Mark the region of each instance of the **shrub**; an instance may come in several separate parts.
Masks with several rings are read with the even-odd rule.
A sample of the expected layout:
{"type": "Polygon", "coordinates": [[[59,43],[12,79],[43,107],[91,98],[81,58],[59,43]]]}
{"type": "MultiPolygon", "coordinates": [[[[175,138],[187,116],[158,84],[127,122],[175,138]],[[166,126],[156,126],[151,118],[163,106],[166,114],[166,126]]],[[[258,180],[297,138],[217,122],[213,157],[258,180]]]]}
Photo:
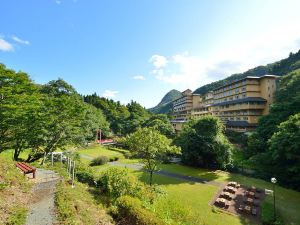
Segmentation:
{"type": "Polygon", "coordinates": [[[116,203],[118,210],[117,220],[119,220],[119,224],[142,225],[160,225],[165,224],[151,212],[146,209],[142,206],[142,202],[139,199],[128,196],[123,196],[118,199],[116,203]]]}
{"type": "Polygon", "coordinates": [[[138,181],[136,177],[130,174],[129,173],[127,169],[121,168],[115,168],[111,167],[113,168],[109,168],[103,172],[97,183],[100,187],[102,191],[106,194],[114,201],[121,196],[126,195],[143,198],[142,197],[144,192],[146,192],[145,186],[142,182],[138,181]]]}
{"type": "Polygon", "coordinates": [[[94,180],[93,174],[89,171],[83,171],[85,170],[79,171],[81,170],[77,171],[76,172],[76,177],[79,182],[88,184],[92,186],[93,185],[95,185],[94,180]]]}
{"type": "Polygon", "coordinates": [[[103,165],[107,163],[108,162],[108,158],[105,156],[102,156],[95,158],[91,161],[90,166],[94,166],[103,165]]]}
{"type": "Polygon", "coordinates": [[[120,160],[119,159],[119,157],[117,156],[112,156],[114,157],[110,157],[109,160],[111,162],[120,160]]]}
{"type": "Polygon", "coordinates": [[[125,158],[128,159],[132,157],[130,156],[132,156],[130,152],[125,152],[124,155],[125,158]]]}

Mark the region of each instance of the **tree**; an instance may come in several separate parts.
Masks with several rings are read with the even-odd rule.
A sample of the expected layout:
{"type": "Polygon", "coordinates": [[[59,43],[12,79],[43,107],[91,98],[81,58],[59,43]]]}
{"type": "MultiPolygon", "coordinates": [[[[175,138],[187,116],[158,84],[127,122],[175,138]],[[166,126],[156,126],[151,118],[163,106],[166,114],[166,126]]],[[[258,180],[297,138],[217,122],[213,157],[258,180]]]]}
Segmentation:
{"type": "Polygon", "coordinates": [[[28,147],[28,141],[34,137],[34,130],[33,128],[35,119],[40,103],[40,96],[38,90],[38,86],[32,82],[27,74],[22,72],[15,73],[17,72],[8,69],[2,64],[0,64],[0,105],[1,103],[0,112],[0,152],[10,148],[14,149],[14,159],[17,160],[20,153],[24,149],[28,147]]]}
{"type": "MultiPolygon", "coordinates": [[[[29,162],[36,160],[59,148],[63,149],[67,144],[78,145],[86,144],[87,140],[93,138],[96,130],[100,127],[105,131],[108,132],[108,125],[100,111],[89,105],[83,102],[82,98],[78,94],[75,89],[64,81],[60,79],[58,80],[49,82],[49,83],[41,87],[41,92],[43,96],[42,107],[38,114],[39,118],[36,119],[35,128],[36,134],[35,138],[31,139],[29,143],[31,150],[27,160],[29,162]]],[[[45,156],[42,162],[44,162],[45,156]]]]}
{"type": "Polygon", "coordinates": [[[149,182],[151,186],[152,184],[153,174],[159,164],[167,154],[180,154],[180,148],[171,145],[171,140],[165,136],[159,133],[160,132],[153,128],[139,128],[137,131],[131,134],[126,137],[126,143],[129,148],[132,152],[132,153],[140,158],[146,169],[149,173],[149,182]]]}
{"type": "Polygon", "coordinates": [[[277,132],[273,134],[269,142],[270,147],[268,152],[273,166],[273,173],[282,181],[286,184],[291,185],[299,189],[300,181],[300,113],[294,115],[289,117],[287,121],[281,123],[278,127],[277,132]]]}
{"type": "Polygon", "coordinates": [[[249,140],[247,150],[249,156],[254,156],[259,153],[264,153],[268,150],[269,146],[268,141],[272,136],[272,135],[278,131],[279,124],[287,120],[290,116],[300,112],[300,68],[280,78],[278,88],[275,94],[275,101],[272,105],[270,110],[270,114],[260,118],[258,126],[255,132],[249,140]]]}
{"type": "Polygon", "coordinates": [[[231,154],[232,146],[224,134],[224,126],[220,119],[216,117],[210,116],[204,116],[196,120],[190,120],[183,128],[175,142],[180,146],[182,150],[183,162],[189,165],[205,167],[211,167],[226,168],[231,165],[231,154]]]}
{"type": "Polygon", "coordinates": [[[162,134],[170,138],[174,136],[175,135],[175,131],[169,120],[168,116],[164,114],[153,114],[143,125],[143,127],[151,127],[156,129],[162,134]]]}

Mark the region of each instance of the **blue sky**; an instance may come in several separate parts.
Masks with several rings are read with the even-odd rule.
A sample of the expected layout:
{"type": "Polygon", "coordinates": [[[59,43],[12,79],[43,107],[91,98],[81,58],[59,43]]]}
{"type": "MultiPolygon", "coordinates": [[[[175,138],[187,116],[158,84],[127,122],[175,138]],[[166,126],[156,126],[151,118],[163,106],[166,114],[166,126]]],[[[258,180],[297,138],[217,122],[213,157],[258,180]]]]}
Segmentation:
{"type": "Polygon", "coordinates": [[[290,1],[220,0],[216,1],[184,0],[105,0],[28,0],[24,1],[14,0],[1,1],[0,40],[0,62],[13,69],[27,72],[36,83],[44,83],[61,77],[75,87],[79,93],[86,94],[96,93],[126,103],[133,99],[148,107],[155,106],[166,92],[174,88],[182,91],[187,88],[194,89],[205,84],[225,77],[233,73],[242,72],[257,65],[264,64],[283,58],[300,49],[300,1],[290,1]]]}

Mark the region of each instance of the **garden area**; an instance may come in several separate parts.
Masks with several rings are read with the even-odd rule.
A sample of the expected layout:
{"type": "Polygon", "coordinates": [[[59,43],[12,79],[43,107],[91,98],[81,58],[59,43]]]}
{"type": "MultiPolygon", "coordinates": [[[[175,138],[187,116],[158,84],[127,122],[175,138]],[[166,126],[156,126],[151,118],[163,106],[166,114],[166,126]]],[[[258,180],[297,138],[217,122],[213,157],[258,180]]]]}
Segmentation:
{"type": "MultiPolygon", "coordinates": [[[[272,184],[262,180],[244,176],[239,174],[230,173],[219,170],[211,170],[191,167],[173,163],[171,164],[160,164],[159,169],[168,172],[187,176],[201,178],[210,181],[214,181],[214,185],[210,184],[203,184],[196,182],[191,182],[159,174],[154,174],[153,180],[155,184],[162,188],[167,194],[159,198],[148,208],[169,224],[247,224],[251,224],[254,222],[245,218],[230,214],[210,205],[210,203],[222,185],[230,181],[235,181],[243,185],[250,186],[255,186],[262,189],[272,189],[272,184]]],[[[111,150],[101,146],[93,146],[89,148],[77,151],[81,155],[88,155],[96,157],[103,156],[112,156],[116,155],[120,156],[119,164],[105,165],[97,166],[93,170],[94,175],[97,176],[106,168],[111,167],[127,167],[129,172],[143,182],[148,183],[148,173],[138,168],[136,169],[129,165],[134,165],[138,163],[138,159],[126,159],[120,155],[120,151],[111,150]]],[[[292,190],[277,186],[276,189],[276,195],[277,209],[285,224],[298,224],[300,221],[297,213],[300,209],[300,193],[292,190]]],[[[273,197],[268,195],[263,204],[263,216],[272,217],[273,197]]],[[[91,159],[84,162],[91,161],[91,159]]]]}

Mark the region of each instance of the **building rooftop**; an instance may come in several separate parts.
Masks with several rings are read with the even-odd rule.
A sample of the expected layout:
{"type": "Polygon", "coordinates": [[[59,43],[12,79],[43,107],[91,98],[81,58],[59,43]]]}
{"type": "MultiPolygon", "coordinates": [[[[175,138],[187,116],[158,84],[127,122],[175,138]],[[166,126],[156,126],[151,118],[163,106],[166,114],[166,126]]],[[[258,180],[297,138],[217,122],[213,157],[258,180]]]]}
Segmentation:
{"type": "Polygon", "coordinates": [[[226,125],[232,127],[253,127],[257,125],[254,124],[250,124],[246,121],[227,121],[226,125]]]}
{"type": "Polygon", "coordinates": [[[270,77],[275,78],[279,76],[275,75],[265,74],[267,75],[259,76],[249,76],[233,81],[219,87],[213,90],[214,91],[218,90],[232,84],[237,83],[244,80],[249,79],[261,79],[267,77],[272,78],[270,77]]]}

